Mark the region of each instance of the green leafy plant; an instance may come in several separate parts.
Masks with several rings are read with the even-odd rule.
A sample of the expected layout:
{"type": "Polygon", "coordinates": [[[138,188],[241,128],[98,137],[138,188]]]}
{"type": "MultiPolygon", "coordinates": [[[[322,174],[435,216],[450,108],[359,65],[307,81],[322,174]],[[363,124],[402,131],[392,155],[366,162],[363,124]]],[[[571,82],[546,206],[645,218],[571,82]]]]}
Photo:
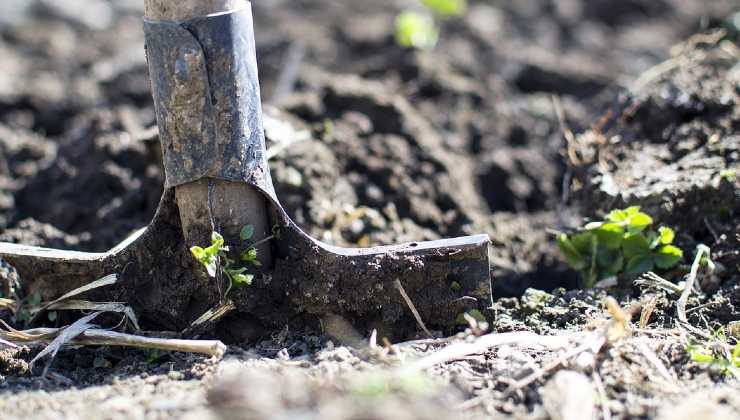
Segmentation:
{"type": "Polygon", "coordinates": [[[443,17],[451,17],[463,15],[467,8],[467,2],[464,0],[421,0],[422,4],[437,15],[443,17]]]}
{"type": "Polygon", "coordinates": [[[738,342],[732,347],[729,345],[724,328],[720,328],[712,334],[710,339],[707,343],[701,344],[694,343],[690,341],[685,349],[691,360],[698,363],[707,364],[718,367],[723,374],[739,374],[737,369],[740,368],[740,342],[738,342]]]}
{"type": "Polygon", "coordinates": [[[395,26],[395,38],[398,45],[405,47],[421,49],[430,49],[434,47],[438,41],[440,29],[440,21],[464,14],[467,8],[467,4],[465,0],[421,0],[422,5],[426,8],[427,12],[425,13],[409,10],[404,10],[396,17],[395,26]]]}
{"type": "Polygon", "coordinates": [[[413,11],[407,10],[400,13],[396,18],[396,26],[395,39],[397,44],[401,46],[420,49],[429,49],[434,47],[438,41],[439,30],[433,18],[430,16],[413,11]]]}
{"type": "Polygon", "coordinates": [[[38,291],[34,291],[34,292],[30,294],[23,299],[22,304],[15,315],[15,322],[22,325],[26,325],[32,320],[33,316],[31,309],[40,306],[42,299],[41,295],[38,291]]]}
{"type": "Polygon", "coordinates": [[[592,287],[597,281],[622,274],[641,274],[658,268],[667,269],[673,267],[683,259],[683,251],[672,244],[676,233],[668,227],[660,227],[656,230],[651,229],[654,220],[647,214],[640,211],[640,207],[634,206],[621,210],[612,210],[603,221],[589,223],[577,232],[570,235],[562,233],[558,237],[558,243],[561,253],[567,264],[580,273],[584,280],[586,287],[592,287]]]}
{"type": "MultiPolygon", "coordinates": [[[[248,267],[237,263],[239,262],[258,267],[262,265],[258,258],[257,248],[255,247],[260,243],[251,244],[238,254],[240,258],[238,262],[228,256],[230,249],[225,243],[224,237],[217,232],[212,232],[211,239],[211,245],[205,248],[198,246],[193,246],[190,250],[192,254],[204,267],[208,275],[213,278],[217,278],[220,272],[226,276],[228,284],[225,294],[227,296],[234,285],[251,285],[255,275],[247,273],[248,267]]],[[[254,228],[251,224],[243,227],[240,233],[240,239],[245,242],[249,241],[254,235],[254,228]]],[[[266,239],[272,239],[272,237],[266,239]]]]}

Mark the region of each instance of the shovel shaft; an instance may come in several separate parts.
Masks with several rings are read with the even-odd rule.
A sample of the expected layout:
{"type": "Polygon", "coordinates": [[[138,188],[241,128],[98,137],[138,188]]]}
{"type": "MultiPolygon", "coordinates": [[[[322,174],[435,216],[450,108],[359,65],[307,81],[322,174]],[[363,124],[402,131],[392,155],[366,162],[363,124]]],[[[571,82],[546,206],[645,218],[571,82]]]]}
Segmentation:
{"type": "MultiPolygon", "coordinates": [[[[267,166],[262,155],[254,152],[265,148],[261,128],[261,112],[255,62],[248,61],[254,57],[253,44],[244,44],[245,37],[230,36],[228,26],[216,41],[217,45],[206,45],[191,37],[199,35],[197,28],[182,29],[179,25],[210,15],[250,7],[245,0],[146,0],[146,20],[151,24],[171,22],[170,42],[163,51],[156,42],[148,43],[150,71],[153,84],[168,187],[174,187],[186,246],[207,244],[212,230],[219,231],[231,245],[239,243],[239,233],[244,225],[253,225],[255,234],[251,240],[258,241],[268,236],[271,232],[265,197],[245,181],[257,166],[267,172],[267,166]],[[216,50],[231,51],[217,58],[207,56],[216,50]],[[171,42],[179,33],[183,43],[171,42]],[[248,68],[249,74],[237,73],[248,68]],[[220,67],[212,68],[216,61],[220,67]],[[205,51],[199,50],[202,43],[205,51]]],[[[258,257],[266,269],[272,266],[269,243],[258,248],[258,257]]],[[[253,40],[251,21],[248,26],[248,39],[253,40]]]]}
{"type": "Polygon", "coordinates": [[[177,21],[181,21],[205,15],[233,10],[244,4],[244,0],[145,0],[145,13],[147,18],[155,20],[177,21]]]}

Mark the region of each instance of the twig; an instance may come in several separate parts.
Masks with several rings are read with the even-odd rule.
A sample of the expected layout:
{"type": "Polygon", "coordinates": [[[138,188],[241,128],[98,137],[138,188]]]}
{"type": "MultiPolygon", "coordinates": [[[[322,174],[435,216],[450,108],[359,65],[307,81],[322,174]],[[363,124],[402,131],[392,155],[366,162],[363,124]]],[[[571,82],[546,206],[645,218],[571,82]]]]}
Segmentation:
{"type": "Polygon", "coordinates": [[[423,339],[410,341],[394,344],[400,348],[407,348],[419,346],[425,346],[440,345],[447,344],[459,338],[460,337],[454,336],[438,338],[423,339]]]}
{"type": "Polygon", "coordinates": [[[16,301],[11,299],[1,298],[0,299],[0,309],[4,310],[8,310],[12,312],[15,312],[16,308],[16,301]]]}
{"type": "Polygon", "coordinates": [[[138,323],[138,320],[132,308],[124,303],[118,302],[93,302],[81,300],[65,300],[46,306],[46,309],[53,310],[78,310],[87,311],[110,312],[122,313],[127,317],[123,320],[129,319],[135,330],[140,330],[141,329],[138,323]]]}
{"type": "Polygon", "coordinates": [[[19,347],[15,344],[11,342],[1,339],[0,340],[0,345],[4,345],[12,348],[16,348],[19,347]]]}
{"type": "Polygon", "coordinates": [[[567,124],[567,123],[563,106],[559,96],[555,95],[551,95],[551,100],[559,123],[560,129],[566,142],[566,149],[570,163],[574,166],[579,166],[583,163],[578,156],[576,151],[577,141],[572,131],[567,124]]]}
{"type": "Polygon", "coordinates": [[[684,288],[669,281],[665,279],[651,271],[644,274],[634,282],[635,285],[640,286],[644,285],[647,286],[652,286],[670,293],[677,294],[682,293],[684,288]]]}
{"type": "Polygon", "coordinates": [[[572,340],[580,336],[580,333],[573,333],[557,336],[541,336],[530,332],[523,331],[519,332],[514,332],[495,334],[490,334],[479,337],[473,343],[455,343],[417,361],[408,367],[409,370],[421,370],[429,368],[439,364],[445,363],[463,358],[470,355],[483,353],[495,347],[506,345],[525,345],[555,349],[566,347],[570,344],[572,340]]]}
{"type": "Polygon", "coordinates": [[[54,305],[81,294],[95,289],[116,284],[119,280],[119,276],[116,274],[111,274],[104,277],[82,286],[73,290],[54,300],[42,305],[32,317],[28,324],[32,324],[41,313],[50,307],[54,305]]]}
{"type": "Polygon", "coordinates": [[[44,376],[53,362],[54,358],[61,347],[73,340],[85,331],[96,326],[91,322],[103,312],[96,312],[87,315],[79,319],[69,326],[59,329],[58,333],[46,348],[45,348],[34,357],[29,364],[30,369],[32,370],[35,363],[46,355],[50,355],[50,360],[44,368],[44,372],[42,376],[44,376]]]}
{"type": "Polygon", "coordinates": [[[255,248],[262,244],[270,241],[271,240],[275,239],[275,235],[274,234],[267,237],[253,243],[248,246],[255,248]]]}
{"type": "Polygon", "coordinates": [[[651,296],[648,300],[643,307],[640,315],[639,324],[639,329],[644,329],[647,325],[653,312],[657,305],[658,300],[656,296],[651,296]]]}
{"type": "Polygon", "coordinates": [[[686,277],[683,291],[677,302],[677,313],[679,320],[683,323],[688,324],[686,312],[686,305],[695,283],[701,263],[702,257],[706,254],[708,258],[711,254],[711,250],[704,244],[697,245],[697,252],[690,271],[686,277]]]}
{"type": "Polygon", "coordinates": [[[722,303],[720,302],[715,301],[711,301],[704,304],[696,306],[690,309],[687,309],[686,312],[688,314],[705,308],[711,306],[715,305],[719,305],[722,303]]]}
{"type": "Polygon", "coordinates": [[[197,332],[203,330],[205,326],[212,325],[229,313],[236,309],[236,305],[230,299],[217,307],[208,310],[197,319],[191,323],[191,325],[181,332],[183,336],[191,336],[197,332]]]}
{"type": "Polygon", "coordinates": [[[76,339],[72,341],[72,344],[109,346],[118,346],[164,350],[204,354],[214,357],[218,359],[222,358],[226,350],[226,346],[220,340],[198,340],[168,339],[145,337],[111,331],[101,330],[87,330],[76,339]]]}
{"type": "MultiPolygon", "coordinates": [[[[220,359],[226,351],[226,346],[219,340],[190,340],[154,338],[134,335],[99,329],[88,329],[64,344],[69,345],[116,346],[159,349],[169,351],[175,351],[205,354],[220,359]]],[[[0,330],[0,340],[5,340],[13,344],[37,345],[51,342],[66,328],[39,328],[23,331],[15,330],[0,319],[0,325],[5,328],[0,330]]]]}
{"type": "Polygon", "coordinates": [[[709,221],[707,217],[703,217],[703,221],[705,225],[714,238],[716,243],[720,241],[720,237],[709,221]]]}
{"type": "Polygon", "coordinates": [[[557,358],[545,367],[531,374],[520,380],[513,383],[504,393],[506,397],[540,379],[559,366],[565,364],[568,360],[577,356],[585,351],[592,350],[595,354],[607,341],[606,334],[598,333],[588,338],[585,343],[566,353],[557,358]]]}
{"type": "Polygon", "coordinates": [[[629,90],[632,95],[636,95],[642,91],[646,86],[663,75],[678,67],[681,62],[680,57],[673,57],[656,65],[643,72],[632,84],[629,88],[629,90]]]}
{"type": "Polygon", "coordinates": [[[428,330],[422,319],[415,306],[403,287],[399,279],[397,277],[394,282],[395,285],[404,300],[411,311],[416,321],[420,327],[429,337],[433,337],[432,333],[428,330]]]}

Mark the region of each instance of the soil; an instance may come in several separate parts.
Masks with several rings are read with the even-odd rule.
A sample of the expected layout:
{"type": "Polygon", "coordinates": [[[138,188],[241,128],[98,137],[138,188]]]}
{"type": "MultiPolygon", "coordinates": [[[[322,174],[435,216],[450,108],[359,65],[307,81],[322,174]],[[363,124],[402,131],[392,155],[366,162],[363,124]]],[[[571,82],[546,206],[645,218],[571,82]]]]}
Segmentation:
{"type": "MultiPolygon", "coordinates": [[[[317,239],[343,246],[368,246],[482,233],[492,236],[493,307],[487,313],[490,332],[529,332],[546,335],[591,331],[608,317],[603,298],[613,296],[623,308],[652,298],[656,307],[644,328],[574,361],[570,359],[532,383],[507,394],[511,385],[561,356],[562,352],[512,346],[492,348],[418,373],[396,376],[397,370],[444,347],[441,341],[392,346],[366,345],[370,331],[349,331],[352,341],[289,325],[268,337],[238,336],[222,362],[181,354],[107,348],[64,349],[43,378],[27,364],[38,349],[0,349],[0,407],[8,418],[412,418],[568,418],[567,402],[576,401],[580,415],[616,418],[737,418],[740,408],[737,377],[692,360],[685,350],[687,337],[676,328],[676,294],[626,280],[609,289],[581,290],[578,275],[561,262],[551,232],[571,229],[616,207],[639,204],[660,223],[675,228],[686,265],[663,276],[677,283],[687,270],[696,244],[710,245],[719,271],[699,278],[701,292],[689,298],[689,323],[708,332],[740,320],[740,180],[734,173],[740,168],[740,75],[736,0],[529,1],[471,1],[467,15],[444,22],[438,47],[431,51],[411,51],[394,45],[393,16],[412,1],[341,2],[306,0],[254,2],[255,23],[271,170],[279,198],[295,221],[317,239]],[[295,87],[286,89],[287,68],[295,71],[295,87]],[[557,117],[556,104],[562,104],[563,122],[557,117]]],[[[67,2],[7,0],[0,8],[0,241],[103,252],[152,219],[162,193],[163,174],[144,54],[139,0],[67,2]]],[[[140,315],[145,329],[168,330],[175,323],[162,307],[140,315]]],[[[453,342],[472,342],[477,332],[471,327],[453,342]]]]}

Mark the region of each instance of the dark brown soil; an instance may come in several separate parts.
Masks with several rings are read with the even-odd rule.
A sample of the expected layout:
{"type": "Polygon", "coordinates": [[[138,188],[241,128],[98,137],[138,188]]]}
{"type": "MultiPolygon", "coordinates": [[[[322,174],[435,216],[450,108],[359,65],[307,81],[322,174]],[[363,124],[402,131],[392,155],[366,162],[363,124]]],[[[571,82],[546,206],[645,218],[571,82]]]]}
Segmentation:
{"type": "MultiPolygon", "coordinates": [[[[318,331],[294,331],[293,324],[269,337],[228,337],[253,342],[231,347],[226,360],[219,363],[182,355],[100,348],[62,351],[45,379],[28,374],[27,362],[36,351],[0,351],[0,407],[9,418],[168,418],[172,417],[213,418],[410,418],[557,418],[570,388],[598,383],[598,416],[604,406],[613,418],[735,418],[740,410],[737,379],[691,360],[685,350],[686,338],[675,332],[675,295],[627,282],[614,289],[579,290],[578,275],[561,262],[550,231],[572,228],[615,207],[639,204],[661,223],[675,227],[688,264],[697,243],[709,244],[721,270],[700,280],[701,292],[689,299],[691,325],[710,331],[740,320],[740,178],[731,175],[740,168],[740,78],[737,28],[728,23],[740,6],[736,0],[525,1],[471,1],[467,16],[445,22],[438,47],[420,53],[395,46],[392,22],[401,5],[398,1],[254,1],[259,59],[271,168],[280,199],[296,222],[317,239],[344,246],[366,246],[488,232],[494,242],[491,254],[495,301],[489,317],[491,332],[530,331],[547,335],[590,329],[606,316],[603,299],[613,295],[623,307],[653,296],[657,304],[648,324],[652,334],[636,334],[609,346],[587,367],[574,361],[510,395],[503,394],[511,384],[559,355],[539,349],[498,348],[430,369],[432,376],[399,380],[387,372],[439,349],[441,345],[413,345],[396,349],[335,347],[318,331]],[[567,128],[577,134],[569,144],[555,111],[553,96],[562,104],[567,128]],[[295,88],[287,91],[281,81],[297,55],[295,88]],[[723,39],[709,30],[726,29],[723,39]]],[[[13,0],[0,10],[0,241],[103,252],[152,219],[162,192],[163,176],[144,54],[139,1],[90,1],[82,8],[65,2],[13,0]]],[[[140,316],[146,329],[171,329],[179,322],[155,304],[140,316]]],[[[182,288],[183,306],[198,290],[182,288]]],[[[664,276],[677,283],[686,266],[664,276]]],[[[352,331],[365,341],[370,331],[352,331]]]]}

